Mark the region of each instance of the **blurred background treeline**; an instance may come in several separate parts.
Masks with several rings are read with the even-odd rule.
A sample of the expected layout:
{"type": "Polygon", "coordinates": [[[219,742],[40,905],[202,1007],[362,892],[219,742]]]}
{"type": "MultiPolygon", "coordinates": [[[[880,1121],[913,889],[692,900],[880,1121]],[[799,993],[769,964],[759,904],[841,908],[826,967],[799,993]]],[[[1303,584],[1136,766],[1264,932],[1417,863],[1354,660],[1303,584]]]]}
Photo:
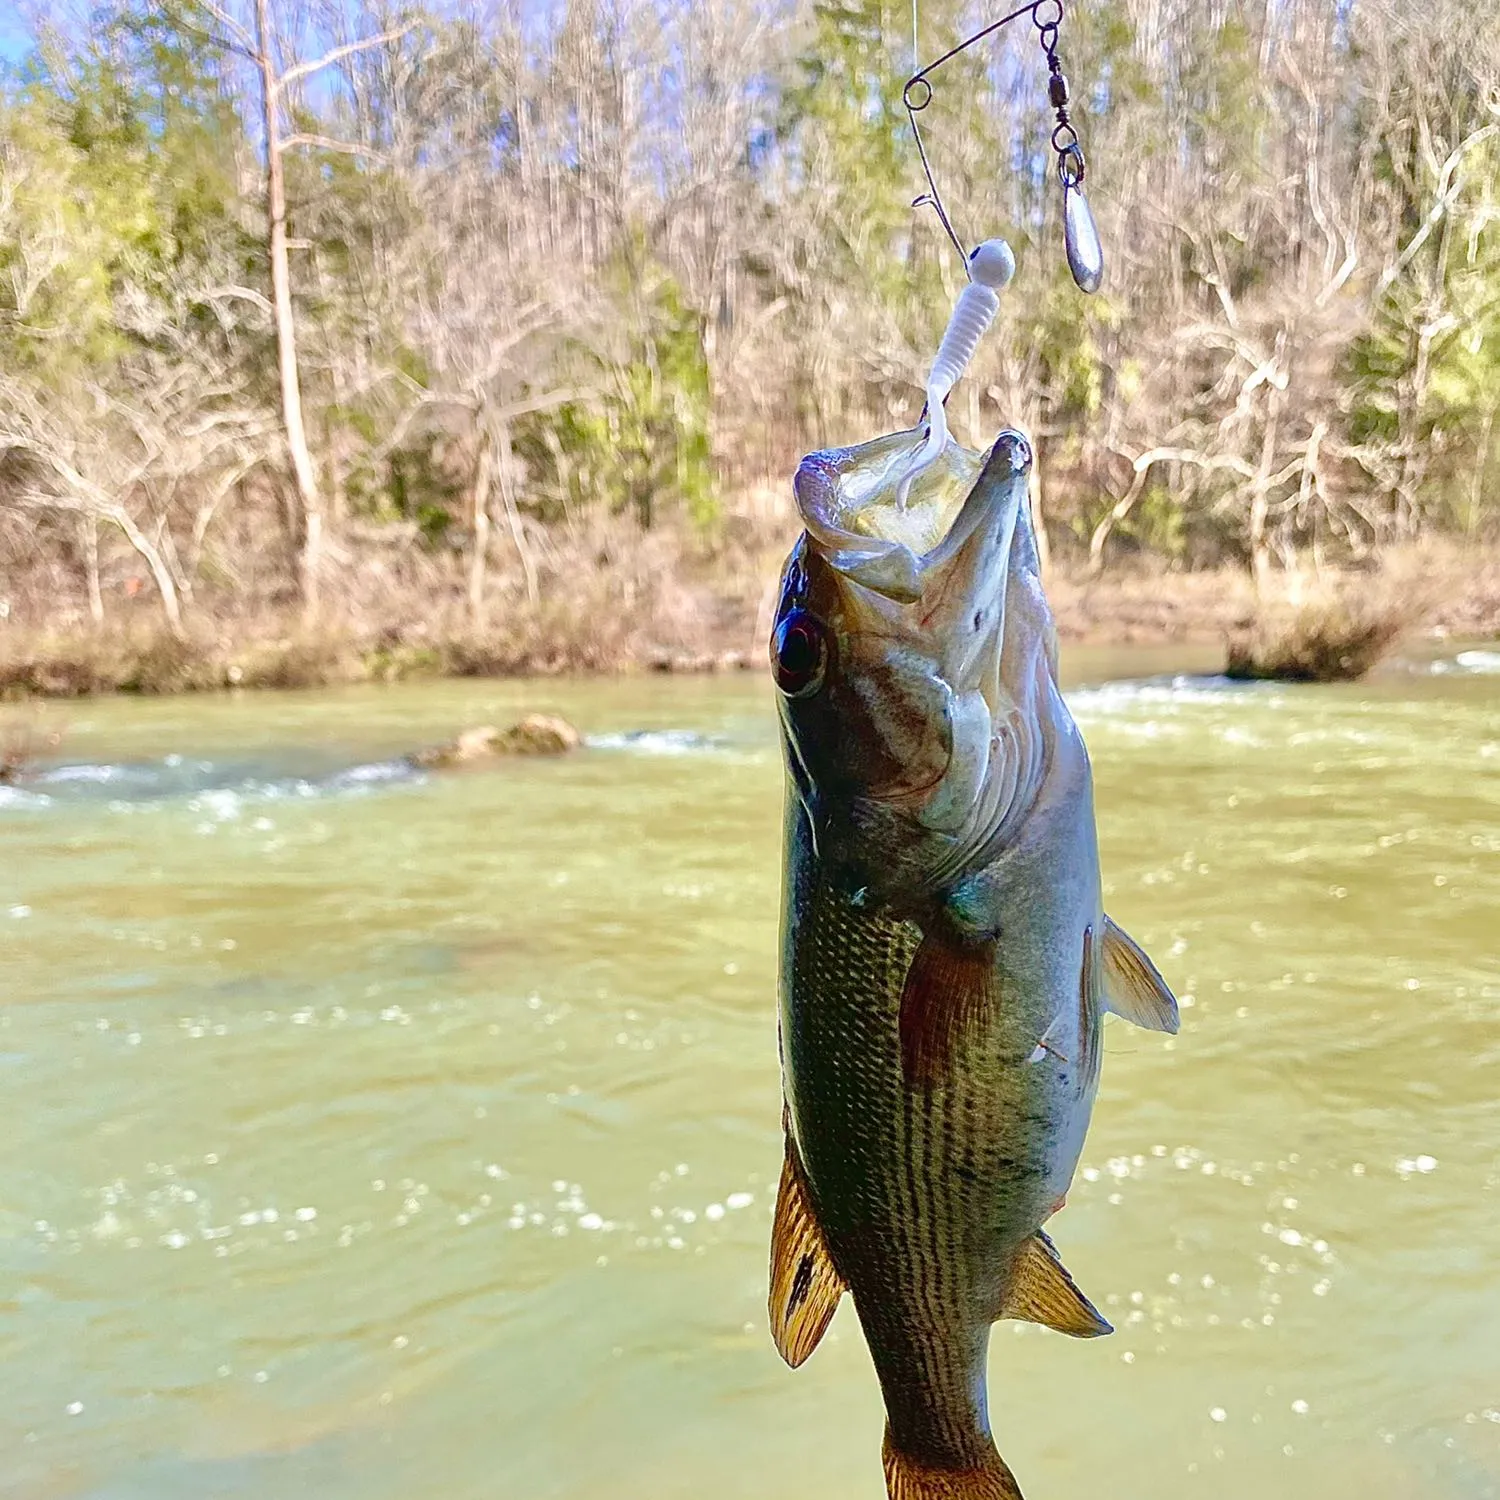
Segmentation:
{"type": "MultiPolygon", "coordinates": [[[[5,68],[0,115],[0,685],[54,691],[622,664],[650,653],[748,648],[792,520],[788,479],[801,453],[914,423],[924,374],[963,274],[933,215],[910,204],[922,185],[900,94],[914,57],[906,0],[499,1],[421,10],[363,0],[127,0],[73,16],[39,5],[5,68]]],[[[1086,623],[1108,629],[1110,580],[1137,579],[1157,610],[1182,597],[1208,609],[1425,544],[1480,571],[1500,521],[1500,19],[1498,0],[1074,0],[1060,35],[1110,265],[1103,293],[1077,294],[1063,258],[1043,59],[1028,21],[945,69],[923,123],[946,199],[964,238],[1009,237],[1021,266],[998,326],[949,407],[958,433],[982,442],[1006,421],[1030,430],[1040,453],[1034,504],[1063,601],[1092,599],[1086,623]]],[[[995,9],[923,0],[921,54],[926,61],[995,9]]]]}

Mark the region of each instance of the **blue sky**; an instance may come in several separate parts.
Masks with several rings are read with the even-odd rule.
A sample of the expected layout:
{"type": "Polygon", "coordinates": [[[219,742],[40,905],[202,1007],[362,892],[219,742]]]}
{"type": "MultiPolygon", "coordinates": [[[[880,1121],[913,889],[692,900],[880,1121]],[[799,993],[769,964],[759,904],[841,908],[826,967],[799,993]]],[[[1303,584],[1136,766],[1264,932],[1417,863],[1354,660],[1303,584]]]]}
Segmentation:
{"type": "Polygon", "coordinates": [[[29,51],[31,46],[30,29],[21,18],[11,0],[0,0],[0,61],[12,62],[17,61],[29,51]]]}

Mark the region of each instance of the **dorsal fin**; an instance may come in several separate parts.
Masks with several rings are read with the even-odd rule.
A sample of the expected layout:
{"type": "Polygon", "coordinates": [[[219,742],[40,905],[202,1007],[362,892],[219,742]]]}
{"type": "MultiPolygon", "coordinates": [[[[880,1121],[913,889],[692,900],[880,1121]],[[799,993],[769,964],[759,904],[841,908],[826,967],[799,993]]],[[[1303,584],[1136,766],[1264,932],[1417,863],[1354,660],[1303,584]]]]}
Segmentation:
{"type": "Polygon", "coordinates": [[[813,1353],[825,1332],[846,1287],[832,1263],[822,1231],[814,1213],[793,1140],[788,1129],[783,1167],[775,1210],[771,1252],[769,1311],[771,1333],[781,1356],[791,1368],[797,1367],[813,1353]]]}
{"type": "Polygon", "coordinates": [[[1102,1336],[1114,1330],[1077,1287],[1063,1264],[1049,1236],[1039,1230],[1021,1247],[1001,1308],[1000,1316],[1039,1323],[1069,1336],[1086,1338],[1102,1336]]]}
{"type": "Polygon", "coordinates": [[[1105,916],[1101,959],[1103,1001],[1108,1010],[1142,1028],[1176,1034],[1179,1027],[1178,1006],[1170,988],[1147,955],[1125,932],[1105,916]]]}

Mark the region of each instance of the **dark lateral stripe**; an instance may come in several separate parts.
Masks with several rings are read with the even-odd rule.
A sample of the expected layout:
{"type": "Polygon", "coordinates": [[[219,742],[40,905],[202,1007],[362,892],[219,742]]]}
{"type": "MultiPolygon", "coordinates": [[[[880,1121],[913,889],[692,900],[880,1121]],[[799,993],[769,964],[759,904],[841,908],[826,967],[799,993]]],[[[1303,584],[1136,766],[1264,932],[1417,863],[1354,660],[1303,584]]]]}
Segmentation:
{"type": "MultiPolygon", "coordinates": [[[[952,1084],[944,1091],[940,1141],[940,1159],[948,1165],[942,1173],[942,1214],[938,1221],[948,1236],[943,1255],[943,1270],[957,1273],[944,1288],[955,1327],[969,1312],[963,1305],[960,1287],[968,1279],[967,1256],[960,1229],[968,1220],[961,1207],[965,1194],[964,1184],[956,1171],[962,1143],[968,1135],[964,1118],[970,1094],[967,1072],[957,1071],[952,1084]]],[[[948,1408],[949,1419],[954,1428],[949,1435],[955,1445],[971,1443],[973,1435],[972,1406],[974,1394],[969,1382],[960,1375],[960,1388],[948,1408]]],[[[953,1351],[961,1370],[966,1351],[958,1349],[953,1351]]]]}
{"type": "MultiPolygon", "coordinates": [[[[929,1392],[934,1419],[945,1434],[949,1428],[948,1369],[952,1352],[946,1349],[946,1332],[952,1321],[946,1297],[946,1267],[938,1231],[943,1216],[941,1157],[936,1151],[931,1089],[909,1087],[904,1080],[899,1084],[903,1092],[906,1147],[904,1151],[913,1206],[909,1237],[916,1283],[924,1316],[921,1325],[910,1332],[923,1366],[925,1389],[929,1392]]],[[[914,944],[907,965],[915,955],[914,944]]]]}
{"type": "MultiPolygon", "coordinates": [[[[947,1175],[944,1169],[946,1132],[944,1128],[947,1110],[956,1091],[956,1076],[939,1089],[923,1091],[920,1114],[923,1133],[924,1177],[928,1193],[927,1235],[933,1272],[933,1300],[939,1310],[940,1321],[936,1327],[945,1331],[952,1326],[952,1279],[948,1262],[953,1247],[946,1236],[951,1228],[947,1175]]],[[[951,1366],[954,1351],[945,1348],[941,1376],[935,1386],[941,1397],[937,1413],[945,1440],[952,1445],[960,1416],[954,1409],[951,1366]]]]}
{"type": "MultiPolygon", "coordinates": [[[[929,1345],[933,1334],[942,1326],[935,1296],[936,1269],[930,1252],[925,1252],[920,1236],[925,1225],[931,1222],[927,1188],[932,1177],[925,1156],[919,1173],[917,1157],[917,1111],[926,1091],[911,1088],[901,1079],[897,1085],[902,1091],[902,1154],[907,1203],[904,1221],[908,1232],[903,1238],[903,1249],[909,1262],[911,1284],[917,1293],[924,1316],[922,1328],[912,1330],[912,1343],[922,1364],[922,1378],[927,1389],[936,1390],[940,1383],[938,1363],[929,1345]]],[[[896,1063],[899,1080],[900,1064],[898,1056],[896,1063]]]]}
{"type": "Polygon", "coordinates": [[[944,1135],[938,1099],[941,1093],[944,1109],[953,1092],[951,1084],[939,1089],[917,1088],[910,1095],[914,1126],[921,1134],[921,1179],[923,1210],[920,1221],[922,1252],[925,1269],[924,1298],[930,1319],[922,1334],[933,1341],[931,1389],[935,1419],[945,1442],[952,1445],[960,1416],[954,1409],[951,1365],[954,1351],[946,1347],[948,1330],[953,1326],[952,1280],[946,1260],[952,1248],[944,1236],[949,1224],[946,1175],[942,1168],[944,1135]]]}

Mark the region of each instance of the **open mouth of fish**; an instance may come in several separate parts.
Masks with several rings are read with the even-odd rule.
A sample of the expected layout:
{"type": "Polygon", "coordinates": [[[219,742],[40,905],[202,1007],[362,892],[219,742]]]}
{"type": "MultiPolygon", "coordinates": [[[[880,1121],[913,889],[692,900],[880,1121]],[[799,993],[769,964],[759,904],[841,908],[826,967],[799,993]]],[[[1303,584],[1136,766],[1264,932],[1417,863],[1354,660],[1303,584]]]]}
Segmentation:
{"type": "Polygon", "coordinates": [[[809,541],[836,576],[841,626],[846,638],[863,642],[857,656],[892,743],[902,743],[903,728],[925,715],[939,725],[949,751],[944,769],[933,776],[930,761],[921,761],[922,772],[880,787],[882,801],[910,804],[918,822],[933,831],[965,838],[996,823],[1032,761],[996,737],[1026,695],[1024,682],[1004,680],[1008,593],[1014,561],[1027,562],[1030,552],[1012,559],[1031,469],[1031,449],[1021,433],[1003,431],[986,455],[949,442],[930,465],[911,473],[924,434],[918,430],[883,437],[857,447],[812,454],[800,466],[794,487],[809,541]]]}
{"type": "Polygon", "coordinates": [[[1020,433],[1003,431],[986,455],[950,441],[933,462],[912,475],[904,500],[900,493],[925,436],[920,428],[879,438],[857,446],[814,453],[803,460],[795,480],[796,501],[811,541],[838,573],[882,599],[898,604],[939,603],[961,593],[966,604],[1001,587],[1019,507],[1031,466],[1030,446],[1020,433]]]}

